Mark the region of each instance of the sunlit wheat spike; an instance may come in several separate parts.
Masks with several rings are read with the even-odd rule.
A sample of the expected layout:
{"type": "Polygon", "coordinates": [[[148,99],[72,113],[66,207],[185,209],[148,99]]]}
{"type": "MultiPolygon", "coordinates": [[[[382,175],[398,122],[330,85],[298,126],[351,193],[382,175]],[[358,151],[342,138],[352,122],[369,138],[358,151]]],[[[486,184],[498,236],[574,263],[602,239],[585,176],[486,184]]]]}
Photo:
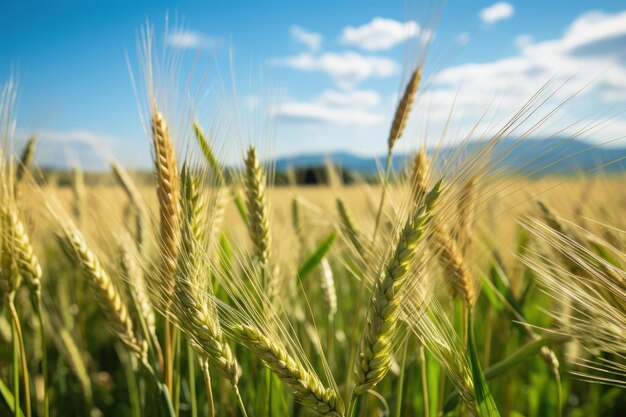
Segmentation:
{"type": "Polygon", "coordinates": [[[10,209],[6,206],[2,208],[1,230],[0,274],[0,295],[5,296],[8,300],[12,300],[21,283],[21,276],[18,264],[18,256],[15,245],[14,227],[12,227],[12,217],[10,209]]]}
{"type": "Polygon", "coordinates": [[[254,248],[254,253],[259,259],[262,265],[267,266],[270,254],[270,243],[269,224],[265,192],[266,182],[266,178],[263,169],[260,165],[257,156],[256,151],[254,147],[249,147],[245,161],[246,172],[245,179],[247,206],[250,222],[249,227],[249,231],[254,248]]]}
{"type": "Polygon", "coordinates": [[[145,321],[149,331],[152,335],[156,335],[156,318],[154,310],[150,301],[147,289],[145,284],[143,272],[140,266],[137,262],[131,248],[124,238],[118,242],[118,249],[120,268],[122,275],[130,284],[131,291],[134,291],[140,309],[140,313],[143,317],[145,321]]]}
{"type": "Polygon", "coordinates": [[[248,150],[245,162],[245,177],[246,199],[249,220],[248,227],[249,233],[254,247],[253,254],[259,263],[261,279],[263,286],[269,300],[272,301],[276,298],[278,290],[278,285],[276,281],[276,274],[268,272],[270,265],[270,256],[271,238],[269,228],[268,208],[266,197],[266,177],[263,169],[258,160],[255,148],[251,146],[248,150]]]}
{"type": "Polygon", "coordinates": [[[84,174],[80,166],[75,166],[72,170],[72,188],[74,195],[72,202],[72,208],[74,217],[79,225],[83,221],[85,206],[86,193],[85,182],[84,174]]]}
{"type": "Polygon", "coordinates": [[[179,209],[179,181],[173,142],[169,134],[167,123],[155,107],[152,112],[152,130],[156,176],[157,197],[159,202],[160,226],[159,248],[163,264],[161,277],[166,293],[171,294],[174,286],[174,274],[180,234],[179,229],[180,218],[179,209]]]}
{"type": "Polygon", "coordinates": [[[427,155],[425,146],[419,152],[414,155],[409,179],[410,185],[413,195],[413,200],[419,204],[423,201],[422,200],[428,191],[428,187],[430,180],[430,161],[427,155]]]}
{"type": "Polygon", "coordinates": [[[433,239],[435,241],[439,262],[445,274],[445,279],[451,287],[454,293],[470,306],[474,304],[476,296],[472,277],[468,267],[458,246],[455,241],[451,238],[449,231],[443,223],[439,220],[434,223],[433,239]]]}
{"type": "Polygon", "coordinates": [[[17,261],[18,269],[21,275],[25,280],[33,295],[33,300],[40,300],[41,294],[41,287],[42,269],[23,224],[19,218],[16,210],[14,209],[6,209],[5,215],[6,217],[6,224],[9,233],[13,240],[12,244],[17,261]]]}
{"type": "Polygon", "coordinates": [[[303,246],[304,242],[302,231],[302,225],[301,210],[299,201],[295,197],[292,201],[291,209],[292,219],[292,226],[296,235],[301,246],[303,246]]]}
{"type": "Polygon", "coordinates": [[[36,144],[36,136],[31,136],[28,140],[23,150],[16,168],[15,179],[16,185],[22,179],[24,175],[29,169],[34,160],[36,144]]]}
{"type": "Polygon", "coordinates": [[[111,328],[129,350],[143,361],[145,353],[145,345],[138,340],[134,332],[133,325],[126,306],[114,284],[96,256],[88,246],[80,232],[71,223],[67,222],[63,225],[63,234],[59,237],[67,253],[71,255],[93,287],[96,298],[106,317],[111,328]]]}
{"type": "Polygon", "coordinates": [[[557,232],[564,236],[568,237],[575,240],[578,240],[577,236],[575,236],[568,226],[564,222],[560,220],[555,211],[545,203],[542,201],[538,200],[537,205],[539,208],[547,225],[557,232]]]}
{"type": "Polygon", "coordinates": [[[361,340],[359,356],[355,367],[356,385],[353,391],[359,395],[372,388],[383,379],[389,369],[393,354],[392,343],[398,319],[404,286],[415,258],[418,245],[423,235],[431,216],[432,209],[440,193],[439,182],[426,197],[424,204],[410,216],[399,236],[398,242],[381,276],[377,279],[373,288],[364,331],[361,340]]]}
{"type": "Polygon", "coordinates": [[[352,216],[348,208],[343,200],[338,197],[336,201],[337,208],[339,215],[341,227],[344,234],[348,239],[351,243],[356,251],[360,254],[364,254],[364,247],[361,241],[361,235],[359,229],[357,228],[352,216]]]}
{"type": "Polygon", "coordinates": [[[204,214],[206,207],[202,193],[198,182],[187,166],[184,166],[181,175],[182,188],[181,193],[182,220],[181,229],[181,248],[176,275],[176,283],[174,290],[177,302],[171,304],[172,311],[178,324],[189,336],[195,348],[202,357],[206,357],[219,372],[234,385],[238,383],[238,366],[230,347],[225,343],[218,319],[217,312],[213,305],[213,300],[206,295],[209,290],[209,286],[205,276],[203,243],[205,239],[204,214]]]}
{"type": "Polygon", "coordinates": [[[337,392],[330,388],[325,388],[317,376],[306,370],[304,366],[291,356],[281,344],[264,335],[260,330],[255,327],[247,325],[235,325],[232,330],[235,340],[254,352],[259,358],[277,377],[291,388],[296,401],[322,415],[341,417],[344,413],[344,406],[337,392]]]}
{"type": "Polygon", "coordinates": [[[111,168],[114,176],[119,184],[125,192],[135,211],[136,225],[136,235],[135,237],[138,250],[141,250],[145,238],[146,228],[145,222],[148,220],[148,213],[144,200],[135,183],[127,172],[122,166],[115,162],[111,162],[111,168]]]}
{"type": "Polygon", "coordinates": [[[333,318],[337,311],[337,294],[333,272],[328,259],[324,257],[321,261],[321,266],[322,274],[320,284],[324,305],[326,309],[326,312],[329,318],[333,318]]]}
{"type": "Polygon", "coordinates": [[[413,72],[403,94],[403,95],[396,109],[389,135],[388,142],[388,148],[390,152],[396,143],[401,137],[405,128],[415,97],[417,91],[421,80],[422,70],[421,63],[413,72]]]}
{"type": "Polygon", "coordinates": [[[457,241],[463,253],[471,238],[473,222],[476,214],[476,206],[478,195],[479,176],[473,175],[465,181],[458,202],[458,224],[457,241]]]}
{"type": "Polygon", "coordinates": [[[224,184],[225,180],[222,167],[215,155],[211,146],[207,139],[205,134],[200,125],[197,121],[193,121],[193,130],[199,146],[207,162],[213,173],[219,181],[219,184],[224,184]]]}

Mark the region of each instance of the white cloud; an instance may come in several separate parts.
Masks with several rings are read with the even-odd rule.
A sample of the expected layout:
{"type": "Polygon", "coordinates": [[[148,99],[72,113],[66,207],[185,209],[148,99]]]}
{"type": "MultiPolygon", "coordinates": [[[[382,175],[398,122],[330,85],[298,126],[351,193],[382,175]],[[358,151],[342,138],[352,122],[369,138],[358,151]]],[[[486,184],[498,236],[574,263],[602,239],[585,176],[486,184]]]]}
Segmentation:
{"type": "Polygon", "coordinates": [[[283,121],[299,123],[322,124],[327,124],[341,126],[370,126],[379,124],[385,120],[384,115],[365,110],[345,108],[337,108],[319,103],[309,102],[299,102],[287,102],[275,109],[274,116],[283,121]]]}
{"type": "Polygon", "coordinates": [[[457,36],[457,37],[456,41],[458,45],[463,46],[468,44],[471,40],[471,36],[469,33],[465,32],[457,36]]]}
{"type": "MultiPolygon", "coordinates": [[[[485,63],[469,63],[445,69],[435,76],[430,88],[422,97],[428,109],[429,120],[444,123],[454,102],[455,121],[461,115],[472,122],[477,121],[488,107],[503,120],[523,106],[546,82],[550,82],[548,88],[536,102],[548,96],[548,92],[554,94],[543,107],[545,111],[575,96],[569,108],[549,122],[561,125],[591,117],[600,117],[599,109],[606,111],[619,103],[622,108],[626,100],[626,52],[623,47],[626,42],[626,11],[613,14],[593,12],[583,14],[571,24],[560,38],[542,41],[533,41],[529,38],[518,38],[519,53],[512,57],[485,63]]],[[[582,136],[590,139],[610,139],[609,134],[616,134],[616,128],[591,131],[582,136]]],[[[619,116],[617,120],[624,120],[624,116],[619,116]]],[[[612,126],[621,126],[617,122],[612,126]]]]}
{"type": "Polygon", "coordinates": [[[514,10],[513,6],[509,3],[505,2],[498,2],[490,6],[481,10],[479,15],[481,20],[486,23],[494,23],[498,21],[510,18],[514,15],[514,10]]]}
{"type": "Polygon", "coordinates": [[[515,38],[515,43],[519,48],[523,48],[528,46],[532,43],[534,39],[532,35],[526,34],[522,34],[524,35],[520,35],[515,38]]]}
{"type": "Polygon", "coordinates": [[[283,66],[302,71],[321,72],[328,74],[342,88],[352,88],[357,84],[369,78],[385,78],[396,74],[399,70],[398,64],[393,60],[389,58],[363,55],[350,51],[339,53],[325,53],[318,55],[306,53],[288,57],[272,59],[270,63],[276,66],[283,66]]]}
{"type": "Polygon", "coordinates": [[[321,104],[359,108],[370,108],[375,107],[380,104],[381,100],[380,96],[375,90],[357,90],[345,92],[334,90],[326,90],[315,100],[321,104]]]}
{"type": "Polygon", "coordinates": [[[357,90],[345,92],[334,90],[326,90],[310,101],[289,100],[281,105],[273,109],[273,116],[281,120],[293,123],[316,124],[324,124],[338,126],[365,127],[381,124],[385,119],[385,115],[377,109],[381,101],[380,95],[376,91],[370,90],[357,90]]]}
{"type": "Polygon", "coordinates": [[[320,33],[311,32],[299,26],[294,25],[290,29],[290,34],[296,41],[301,43],[307,46],[310,50],[314,52],[318,51],[321,45],[323,37],[320,33]]]}
{"type": "Polygon", "coordinates": [[[215,38],[209,36],[205,34],[198,32],[186,30],[178,30],[168,34],[166,41],[167,44],[175,48],[184,49],[201,49],[210,48],[214,46],[216,42],[215,38]]]}
{"type": "Polygon", "coordinates": [[[341,36],[341,41],[346,44],[358,46],[359,48],[370,51],[387,50],[408,39],[419,36],[420,30],[420,26],[414,21],[408,21],[404,23],[395,20],[376,17],[370,22],[357,27],[353,27],[349,26],[344,29],[341,36]]]}

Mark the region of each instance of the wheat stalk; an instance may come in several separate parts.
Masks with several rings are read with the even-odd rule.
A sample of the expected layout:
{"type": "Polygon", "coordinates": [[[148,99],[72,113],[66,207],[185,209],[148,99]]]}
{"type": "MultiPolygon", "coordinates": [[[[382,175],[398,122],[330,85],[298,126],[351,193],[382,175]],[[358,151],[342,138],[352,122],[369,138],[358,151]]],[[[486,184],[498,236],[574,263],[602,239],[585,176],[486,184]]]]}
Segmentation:
{"type": "Polygon", "coordinates": [[[410,216],[399,236],[398,242],[389,261],[385,267],[382,275],[376,282],[371,296],[365,328],[362,335],[359,355],[355,369],[356,384],[353,395],[359,395],[373,387],[384,378],[389,369],[392,358],[392,343],[399,314],[404,286],[410,274],[410,270],[416,255],[417,248],[431,217],[431,212],[440,192],[440,183],[438,183],[427,196],[423,205],[410,216]]]}

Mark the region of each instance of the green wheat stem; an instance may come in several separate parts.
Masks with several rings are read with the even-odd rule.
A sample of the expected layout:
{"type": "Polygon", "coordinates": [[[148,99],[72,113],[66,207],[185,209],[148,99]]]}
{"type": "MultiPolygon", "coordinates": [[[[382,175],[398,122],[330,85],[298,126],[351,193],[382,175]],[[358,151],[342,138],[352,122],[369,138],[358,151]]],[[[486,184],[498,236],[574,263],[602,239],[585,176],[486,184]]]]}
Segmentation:
{"type": "Polygon", "coordinates": [[[208,415],[212,417],[215,413],[214,408],[214,398],[212,389],[212,385],[210,373],[209,365],[208,361],[201,359],[201,365],[203,378],[204,380],[207,397],[208,409],[208,415]]]}
{"type": "Polygon", "coordinates": [[[400,373],[399,378],[398,385],[396,389],[396,398],[395,417],[402,417],[402,405],[404,386],[406,365],[407,361],[408,339],[403,342],[401,359],[400,366],[400,373]]]}
{"type": "MultiPolygon", "coordinates": [[[[28,366],[27,366],[23,336],[16,309],[15,308],[14,301],[11,297],[8,304],[8,307],[12,320],[15,332],[16,339],[13,343],[17,342],[18,344],[22,376],[24,393],[25,415],[27,417],[32,416],[30,398],[30,390],[28,376],[28,366]]],[[[16,392],[16,405],[19,401],[19,397],[18,384],[15,388],[16,392]]],[[[19,370],[16,376],[14,373],[14,379],[17,375],[17,380],[19,385],[19,370]]]]}

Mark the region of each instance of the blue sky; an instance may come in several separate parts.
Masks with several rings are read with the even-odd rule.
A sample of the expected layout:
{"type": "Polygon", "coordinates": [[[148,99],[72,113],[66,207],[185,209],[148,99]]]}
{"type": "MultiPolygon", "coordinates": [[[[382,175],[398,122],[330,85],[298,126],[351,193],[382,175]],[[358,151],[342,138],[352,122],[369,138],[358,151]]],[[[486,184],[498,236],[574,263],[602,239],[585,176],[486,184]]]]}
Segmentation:
{"type": "MultiPolygon", "coordinates": [[[[158,1],[67,1],[43,2],[1,0],[0,7],[0,82],[15,74],[19,82],[19,124],[22,135],[34,130],[40,137],[39,164],[66,165],[79,158],[88,169],[102,166],[102,156],[110,154],[132,167],[146,167],[150,162],[149,146],[130,79],[127,56],[135,76],[139,76],[137,40],[142,26],[148,21],[154,24],[157,45],[167,44],[170,52],[181,56],[179,72],[184,79],[197,57],[196,78],[207,68],[198,106],[199,118],[211,127],[224,111],[223,96],[232,93],[230,71],[236,76],[238,111],[251,115],[246,120],[267,115],[272,133],[260,138],[272,140],[273,155],[345,150],[364,155],[380,155],[385,151],[387,130],[408,69],[415,64],[427,44],[425,84],[400,152],[427,140],[432,144],[438,140],[454,105],[445,140],[462,140],[488,109],[474,137],[493,132],[548,80],[556,95],[544,108],[544,112],[585,86],[568,108],[533,133],[539,137],[555,133],[562,127],[578,121],[566,134],[584,131],[580,137],[597,142],[616,140],[626,133],[626,16],[624,1],[516,1],[504,2],[451,0],[446,3],[414,1],[194,1],[174,2],[158,1]],[[165,16],[168,16],[168,35],[165,40],[165,16]],[[589,132],[584,127],[593,122],[598,124],[589,132]]],[[[241,142],[231,130],[218,137],[238,154],[241,142]]],[[[263,131],[258,126],[248,128],[253,135],[263,131]]]]}

